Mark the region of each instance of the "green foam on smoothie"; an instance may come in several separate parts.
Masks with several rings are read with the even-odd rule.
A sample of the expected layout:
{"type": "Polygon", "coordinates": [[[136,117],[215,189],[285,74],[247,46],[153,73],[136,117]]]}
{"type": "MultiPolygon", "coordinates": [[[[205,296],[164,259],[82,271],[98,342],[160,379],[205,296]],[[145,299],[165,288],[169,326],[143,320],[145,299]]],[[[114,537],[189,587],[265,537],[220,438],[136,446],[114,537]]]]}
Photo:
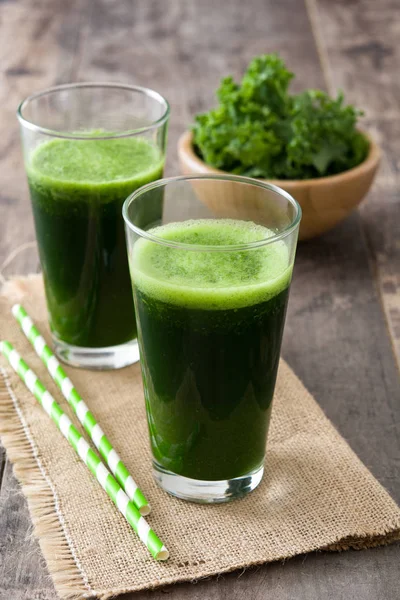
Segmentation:
{"type": "MultiPolygon", "coordinates": [[[[287,247],[284,241],[278,241],[250,250],[236,251],[202,251],[170,247],[142,238],[135,243],[131,260],[133,283],[139,290],[154,299],[183,307],[218,310],[246,307],[263,302],[273,297],[288,286],[292,271],[287,247]]],[[[252,222],[225,219],[215,220],[202,219],[184,222],[173,223],[149,230],[155,236],[173,242],[203,246],[229,246],[254,242],[267,239],[275,234],[270,230],[252,222]]]]}
{"type": "Polygon", "coordinates": [[[98,140],[54,140],[40,145],[33,154],[31,161],[31,167],[44,175],[61,180],[79,182],[98,183],[130,179],[134,175],[144,173],[148,168],[161,160],[160,152],[157,147],[150,144],[145,138],[129,138],[98,140]]]}
{"type": "Polygon", "coordinates": [[[70,188],[75,191],[78,186],[82,191],[86,190],[91,191],[96,190],[107,193],[109,187],[117,184],[130,186],[135,189],[147,181],[157,179],[163,166],[163,159],[159,148],[142,137],[129,137],[125,138],[78,140],[58,139],[40,144],[34,151],[27,166],[28,176],[34,185],[59,189],[63,196],[67,195],[70,188]]]}

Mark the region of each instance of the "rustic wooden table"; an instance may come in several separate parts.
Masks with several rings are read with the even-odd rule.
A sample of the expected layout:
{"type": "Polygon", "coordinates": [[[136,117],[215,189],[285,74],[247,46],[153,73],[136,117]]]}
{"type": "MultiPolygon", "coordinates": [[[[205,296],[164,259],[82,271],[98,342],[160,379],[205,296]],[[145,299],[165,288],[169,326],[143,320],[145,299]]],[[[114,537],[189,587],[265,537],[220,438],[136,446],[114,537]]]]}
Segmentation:
{"type": "MultiPolygon", "coordinates": [[[[168,98],[172,106],[169,146],[168,174],[177,173],[176,144],[178,135],[189,125],[194,114],[211,106],[220,77],[229,73],[239,76],[253,55],[278,50],[297,75],[295,88],[320,87],[331,92],[343,87],[348,100],[365,109],[364,125],[383,147],[384,156],[378,179],[363,206],[333,232],[299,247],[284,344],[285,357],[362,460],[396,500],[400,502],[400,404],[399,385],[400,343],[400,191],[399,157],[400,149],[400,18],[398,0],[239,0],[121,0],[2,0],[2,28],[0,53],[3,81],[0,90],[3,119],[0,142],[1,177],[0,200],[0,263],[4,275],[38,271],[33,228],[14,112],[18,103],[28,94],[51,85],[80,80],[131,82],[156,88],[168,98]],[[13,259],[11,252],[27,243],[13,259]]],[[[394,600],[399,597],[399,545],[358,552],[321,553],[203,581],[135,595],[134,599],[162,599],[167,592],[173,598],[308,600],[312,599],[347,600],[394,600]]],[[[56,596],[36,540],[28,536],[31,526],[27,507],[12,473],[12,467],[0,449],[0,600],[54,600],[56,596]]]]}

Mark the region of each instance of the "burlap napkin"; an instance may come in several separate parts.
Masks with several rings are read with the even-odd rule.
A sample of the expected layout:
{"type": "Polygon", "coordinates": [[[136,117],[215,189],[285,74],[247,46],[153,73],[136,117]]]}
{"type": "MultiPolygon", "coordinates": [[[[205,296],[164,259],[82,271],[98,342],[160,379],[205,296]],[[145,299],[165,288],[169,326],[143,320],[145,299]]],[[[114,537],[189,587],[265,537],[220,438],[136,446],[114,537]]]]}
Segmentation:
{"type": "MultiPolygon", "coordinates": [[[[84,594],[104,599],[116,594],[202,577],[323,548],[338,549],[370,547],[400,538],[400,509],[353,453],[288,366],[281,362],[276,392],[273,417],[268,445],[265,476],[259,488],[246,498],[224,505],[200,506],[173,499],[156,487],[151,475],[150,456],[139,365],[115,372],[89,372],[66,369],[152,504],[151,524],[169,548],[171,556],[165,564],[154,561],[47,416],[3,360],[0,381],[0,434],[28,501],[37,536],[59,595],[63,598],[79,598],[84,594]]],[[[67,405],[8,312],[13,301],[21,301],[44,333],[48,334],[41,279],[37,276],[13,281],[0,300],[0,336],[12,342],[68,412],[67,405]]]]}

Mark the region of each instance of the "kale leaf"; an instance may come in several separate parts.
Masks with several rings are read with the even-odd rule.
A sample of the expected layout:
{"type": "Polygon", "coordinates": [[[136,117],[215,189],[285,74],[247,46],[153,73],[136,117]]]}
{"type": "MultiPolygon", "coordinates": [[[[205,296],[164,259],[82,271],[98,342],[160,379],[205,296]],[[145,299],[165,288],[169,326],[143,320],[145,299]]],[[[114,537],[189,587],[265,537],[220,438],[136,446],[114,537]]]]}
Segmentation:
{"type": "Polygon", "coordinates": [[[297,95],[290,95],[288,89],[294,74],[288,71],[282,59],[274,53],[253,58],[239,86],[231,76],[223,79],[217,92],[219,105],[205,114],[196,115],[193,129],[195,150],[206,163],[214,167],[233,173],[270,179],[306,179],[336,174],[360,164],[368,154],[369,142],[356,128],[357,118],[363,113],[350,105],[345,106],[342,92],[334,99],[322,91],[310,89],[297,95]]]}

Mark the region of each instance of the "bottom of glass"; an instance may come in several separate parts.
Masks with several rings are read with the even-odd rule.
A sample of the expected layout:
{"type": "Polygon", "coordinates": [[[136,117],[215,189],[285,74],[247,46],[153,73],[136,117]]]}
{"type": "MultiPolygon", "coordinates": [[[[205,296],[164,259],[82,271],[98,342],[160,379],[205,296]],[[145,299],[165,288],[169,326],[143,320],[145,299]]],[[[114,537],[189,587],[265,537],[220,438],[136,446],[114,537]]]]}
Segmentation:
{"type": "Polygon", "coordinates": [[[227,502],[242,497],[256,488],[262,480],[264,469],[263,465],[251,472],[240,477],[226,480],[211,481],[191,479],[171,472],[165,469],[155,462],[153,462],[153,475],[158,485],[167,492],[172,495],[185,500],[198,503],[218,503],[227,502]]]}
{"type": "Polygon", "coordinates": [[[135,363],[139,361],[139,350],[137,340],[133,340],[129,342],[116,346],[101,348],[90,348],[75,346],[62,341],[53,336],[54,349],[57,357],[65,363],[74,367],[97,370],[109,370],[122,368],[135,363]]]}

